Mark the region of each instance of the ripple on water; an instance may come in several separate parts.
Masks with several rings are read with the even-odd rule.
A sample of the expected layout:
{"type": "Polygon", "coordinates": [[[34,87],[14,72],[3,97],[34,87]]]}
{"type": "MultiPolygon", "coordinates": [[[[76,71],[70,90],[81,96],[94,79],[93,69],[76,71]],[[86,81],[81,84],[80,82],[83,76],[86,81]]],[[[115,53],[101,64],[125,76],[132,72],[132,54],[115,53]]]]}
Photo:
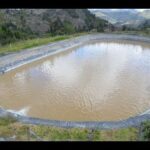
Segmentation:
{"type": "Polygon", "coordinates": [[[137,43],[128,41],[105,41],[88,44],[75,49],[69,50],[46,58],[21,67],[9,72],[2,76],[0,76],[0,102],[2,107],[13,110],[18,113],[26,113],[30,116],[58,120],[91,121],[103,121],[124,119],[136,115],[149,109],[150,107],[150,45],[145,43],[137,43]],[[31,109],[21,109],[27,106],[31,109]]]}

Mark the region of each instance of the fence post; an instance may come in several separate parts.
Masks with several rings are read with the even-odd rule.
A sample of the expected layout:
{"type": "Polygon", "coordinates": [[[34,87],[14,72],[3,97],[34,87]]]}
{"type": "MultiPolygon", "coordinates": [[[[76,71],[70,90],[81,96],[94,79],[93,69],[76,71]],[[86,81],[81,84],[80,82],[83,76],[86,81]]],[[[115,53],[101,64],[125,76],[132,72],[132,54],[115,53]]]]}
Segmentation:
{"type": "Polygon", "coordinates": [[[94,130],[95,129],[89,129],[88,139],[89,141],[93,141],[94,135],[93,136],[94,130]]]}
{"type": "Polygon", "coordinates": [[[27,127],[27,140],[30,141],[30,127],[27,127]]]}

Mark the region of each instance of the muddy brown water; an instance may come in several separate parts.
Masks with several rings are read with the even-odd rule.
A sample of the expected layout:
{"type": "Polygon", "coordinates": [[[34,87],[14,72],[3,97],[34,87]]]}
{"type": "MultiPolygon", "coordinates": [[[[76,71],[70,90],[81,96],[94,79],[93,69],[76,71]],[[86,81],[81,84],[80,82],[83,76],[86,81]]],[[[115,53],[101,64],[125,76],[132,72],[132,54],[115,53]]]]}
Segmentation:
{"type": "Polygon", "coordinates": [[[150,108],[150,44],[137,42],[125,41],[110,41],[94,42],[69,50],[23,66],[0,76],[0,105],[4,108],[25,113],[29,116],[48,119],[74,121],[105,121],[120,120],[140,114],[150,108]]]}

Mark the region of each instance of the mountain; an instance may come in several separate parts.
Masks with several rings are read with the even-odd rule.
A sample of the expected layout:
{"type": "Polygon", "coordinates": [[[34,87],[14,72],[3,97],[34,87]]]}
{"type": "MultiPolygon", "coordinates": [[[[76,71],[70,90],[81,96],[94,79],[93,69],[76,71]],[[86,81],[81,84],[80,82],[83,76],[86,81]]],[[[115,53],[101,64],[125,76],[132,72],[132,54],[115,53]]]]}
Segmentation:
{"type": "Polygon", "coordinates": [[[140,12],[139,16],[140,15],[146,19],[150,19],[150,8],[149,10],[145,10],[141,12],[140,12]]]}
{"type": "Polygon", "coordinates": [[[114,26],[118,27],[125,26],[132,29],[144,28],[145,27],[149,28],[150,27],[149,25],[150,13],[150,9],[90,9],[90,11],[98,17],[106,20],[113,24],[114,26]]]}
{"type": "Polygon", "coordinates": [[[150,32],[150,19],[147,19],[145,20],[141,23],[138,25],[138,29],[141,30],[141,29],[144,30],[149,30],[150,32]]]}
{"type": "Polygon", "coordinates": [[[132,23],[131,24],[135,21],[137,22],[142,21],[145,19],[141,14],[143,12],[140,12],[135,9],[113,9],[115,10],[111,9],[96,9],[94,10],[90,9],[90,11],[98,17],[101,18],[105,19],[114,24],[117,23],[124,24],[128,24],[132,23]]]}
{"type": "Polygon", "coordinates": [[[46,34],[56,35],[67,34],[71,34],[76,32],[87,31],[93,30],[102,31],[105,29],[107,22],[105,20],[98,18],[87,9],[1,9],[0,12],[0,44],[5,44],[15,40],[25,38],[38,36],[42,36],[46,34]]]}

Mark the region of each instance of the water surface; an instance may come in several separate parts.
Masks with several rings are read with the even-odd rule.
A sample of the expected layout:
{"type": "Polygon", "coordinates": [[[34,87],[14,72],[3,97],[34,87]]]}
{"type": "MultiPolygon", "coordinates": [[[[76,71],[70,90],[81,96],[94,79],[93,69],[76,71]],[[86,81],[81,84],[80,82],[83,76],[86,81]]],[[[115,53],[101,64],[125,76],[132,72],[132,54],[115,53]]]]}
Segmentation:
{"type": "Polygon", "coordinates": [[[22,110],[27,113],[27,115],[34,117],[59,120],[84,121],[105,121],[125,119],[143,112],[150,108],[150,44],[136,42],[118,41],[103,41],[101,42],[89,43],[74,49],[71,49],[65,52],[60,53],[21,67],[0,76],[0,106],[16,111],[22,110]]]}

